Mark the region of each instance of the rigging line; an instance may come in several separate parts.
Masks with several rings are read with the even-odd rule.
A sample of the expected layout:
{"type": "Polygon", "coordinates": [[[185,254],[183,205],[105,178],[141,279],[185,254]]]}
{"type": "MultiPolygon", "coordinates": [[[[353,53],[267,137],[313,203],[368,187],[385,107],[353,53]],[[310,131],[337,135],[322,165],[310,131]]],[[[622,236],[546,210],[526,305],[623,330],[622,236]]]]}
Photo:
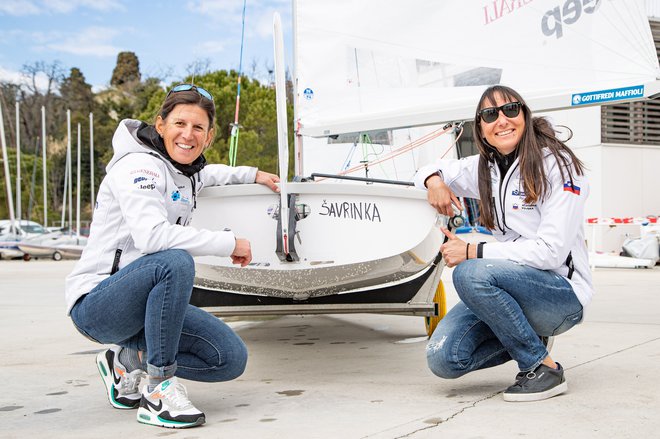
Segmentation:
{"type": "Polygon", "coordinates": [[[348,169],[348,167],[349,167],[358,142],[357,139],[353,144],[347,155],[347,156],[342,165],[341,169],[342,171],[348,169]]]}
{"type": "MultiPolygon", "coordinates": [[[[365,166],[374,165],[392,159],[397,156],[409,151],[426,143],[448,132],[451,127],[436,130],[428,135],[424,136],[417,141],[414,141],[394,151],[395,152],[379,160],[367,163],[365,165],[357,166],[346,171],[340,173],[337,175],[343,175],[364,169],[365,166]],[[426,137],[430,137],[422,141],[420,141],[426,137]]],[[[461,126],[459,134],[455,138],[440,157],[440,158],[444,158],[458,142],[464,131],[463,125],[461,126]]],[[[315,182],[325,180],[327,177],[315,179],[315,182]]]]}
{"type": "Polygon", "coordinates": [[[413,149],[418,147],[439,136],[446,133],[449,129],[449,128],[442,128],[434,131],[407,145],[405,145],[380,159],[357,166],[342,172],[340,175],[344,175],[364,169],[367,166],[371,166],[392,159],[413,149]]]}
{"type": "MultiPolygon", "coordinates": [[[[630,47],[639,48],[648,48],[648,44],[644,44],[646,40],[644,33],[639,27],[631,28],[631,26],[626,25],[622,27],[627,31],[619,33],[625,41],[629,43],[630,47]]],[[[633,13],[631,7],[617,8],[617,4],[611,2],[610,6],[615,10],[615,17],[617,17],[616,23],[611,20],[609,16],[605,14],[605,18],[612,27],[616,28],[616,24],[625,23],[623,24],[629,23],[629,19],[634,19],[635,15],[642,15],[646,17],[645,12],[641,13],[641,9],[637,9],[637,14],[633,13]]],[[[647,57],[643,57],[643,59],[648,59],[650,52],[646,52],[647,57]]],[[[635,4],[635,2],[629,2],[631,3],[635,4]]],[[[627,6],[631,6],[629,3],[627,6]]]]}
{"type": "MultiPolygon", "coordinates": [[[[377,143],[373,143],[370,138],[368,134],[363,134],[363,140],[366,140],[366,144],[363,144],[363,157],[364,161],[368,163],[368,157],[373,156],[377,158],[385,152],[385,148],[383,144],[377,143]],[[381,151],[377,153],[375,150],[375,145],[380,145],[381,151]],[[371,153],[368,152],[369,147],[371,147],[371,153]]],[[[382,173],[385,177],[389,176],[386,170],[382,165],[383,164],[378,163],[382,173]]]]}
{"type": "MultiPolygon", "coordinates": [[[[413,154],[411,154],[410,159],[411,157],[412,167],[414,169],[418,169],[418,167],[416,161],[416,156],[413,154]]],[[[412,138],[411,129],[409,128],[407,129],[408,133],[408,138],[410,139],[412,138]]],[[[396,165],[395,167],[395,172],[396,170],[396,165]]]]}
{"type": "Polygon", "coordinates": [[[235,112],[235,116],[233,124],[231,124],[231,132],[229,154],[229,162],[230,166],[235,166],[237,153],[239,133],[239,126],[238,122],[239,118],[240,101],[242,65],[244,42],[245,18],[246,4],[247,0],[244,0],[243,4],[242,17],[241,44],[240,48],[239,65],[237,84],[237,88],[235,112]]]}
{"type": "MultiPolygon", "coordinates": [[[[346,174],[358,171],[363,169],[367,166],[376,164],[381,162],[387,160],[391,159],[412,149],[419,145],[415,145],[415,141],[411,143],[391,152],[385,156],[380,159],[365,163],[366,164],[361,164],[347,170],[343,171],[340,175],[346,174]]],[[[422,144],[432,139],[430,138],[418,144],[422,144]]]]}
{"type": "MultiPolygon", "coordinates": [[[[655,55],[655,53],[651,54],[648,44],[644,44],[648,38],[648,34],[643,29],[638,27],[633,29],[629,26],[626,26],[627,33],[623,34],[631,37],[634,41],[631,43],[632,47],[641,47],[647,49],[646,52],[647,57],[650,55],[655,55]]],[[[636,16],[643,16],[645,20],[648,20],[645,12],[640,7],[642,2],[630,2],[631,4],[627,5],[628,7],[617,9],[617,4],[612,4],[611,7],[615,9],[617,18],[627,16],[627,18],[632,19],[636,16]]],[[[620,22],[623,21],[625,24],[626,20],[616,20],[620,22]]]]}
{"type": "MultiPolygon", "coordinates": [[[[649,40],[654,41],[653,35],[651,30],[650,25],[643,28],[645,29],[639,29],[640,33],[640,38],[642,43],[649,40]]],[[[640,2],[636,2],[632,4],[636,7],[636,14],[644,16],[648,23],[649,19],[644,7],[640,2]]],[[[644,45],[647,50],[649,59],[653,59],[653,57],[657,57],[656,49],[654,44],[650,45],[644,45]]]]}
{"type": "MultiPolygon", "coordinates": [[[[635,56],[628,56],[628,54],[624,52],[618,52],[613,50],[608,46],[597,40],[588,38],[586,34],[575,30],[570,25],[564,28],[567,32],[571,32],[582,37],[585,40],[590,41],[599,46],[607,51],[620,55],[631,63],[643,67],[648,67],[648,64],[640,62],[635,56]]],[[[612,29],[617,29],[620,20],[613,22],[608,14],[604,14],[605,19],[612,29]]],[[[541,9],[533,4],[530,4],[526,6],[531,10],[533,10],[539,13],[544,13],[541,9]]],[[[627,33],[618,32],[623,40],[627,40],[625,35],[633,33],[631,31],[627,33]]],[[[619,73],[626,70],[598,70],[601,71],[615,73],[619,73]]],[[[644,44],[637,44],[633,43],[630,47],[637,47],[644,46],[644,44]]],[[[609,2],[610,5],[614,5],[615,2],[609,2]]],[[[604,11],[599,11],[596,13],[601,13],[604,11]]],[[[645,37],[642,41],[646,41],[645,37]]],[[[623,69],[623,65],[619,67],[623,69]]],[[[632,2],[624,2],[627,3],[634,3],[632,2]]]]}
{"type": "Polygon", "coordinates": [[[461,124],[460,129],[460,131],[454,140],[440,157],[441,159],[445,157],[449,152],[458,142],[464,132],[464,126],[465,125],[461,124]]]}
{"type": "MultiPolygon", "coordinates": [[[[450,127],[446,128],[443,127],[433,131],[412,142],[397,149],[379,160],[359,165],[339,173],[336,175],[344,175],[362,170],[367,166],[374,165],[384,161],[392,159],[397,156],[405,153],[430,141],[446,133],[450,127]]],[[[317,182],[325,180],[328,177],[324,177],[313,180],[317,182]]]]}
{"type": "MultiPolygon", "coordinates": [[[[641,67],[648,68],[648,63],[640,62],[638,58],[629,54],[628,52],[617,52],[610,47],[597,40],[593,40],[588,38],[583,34],[573,29],[570,30],[588,40],[591,40],[595,44],[611,52],[616,54],[629,61],[630,63],[641,67]]],[[[631,41],[630,36],[632,36],[636,33],[639,35],[639,33],[634,31],[634,29],[630,29],[630,25],[625,27],[628,32],[623,32],[619,31],[619,35],[622,40],[626,41],[631,48],[637,48],[646,46],[648,45],[644,44],[645,39],[642,36],[642,42],[636,41],[631,41]]],[[[614,29],[618,28],[617,24],[620,24],[622,20],[613,21],[609,15],[605,14],[603,19],[614,29]]],[[[622,16],[621,11],[616,10],[618,16],[622,16]]],[[[613,2],[609,4],[614,8],[616,7],[613,2]]],[[[648,57],[642,57],[642,59],[648,59],[648,57]]],[[[613,70],[614,72],[618,72],[617,70],[613,70]]]]}

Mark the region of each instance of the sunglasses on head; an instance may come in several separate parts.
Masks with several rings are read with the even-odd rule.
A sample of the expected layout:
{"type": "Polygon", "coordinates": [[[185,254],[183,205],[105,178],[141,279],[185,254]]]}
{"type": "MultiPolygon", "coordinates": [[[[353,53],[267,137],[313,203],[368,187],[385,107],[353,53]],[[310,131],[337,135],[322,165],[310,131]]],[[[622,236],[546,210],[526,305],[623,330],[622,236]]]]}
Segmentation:
{"type": "Polygon", "coordinates": [[[195,91],[201,96],[211,101],[214,100],[213,96],[208,91],[203,88],[196,86],[192,84],[180,84],[173,87],[167,94],[166,99],[170,95],[174,93],[186,91],[195,91]]]}
{"type": "Polygon", "coordinates": [[[485,108],[479,111],[478,115],[484,122],[489,123],[493,123],[498,119],[500,110],[507,118],[514,118],[518,116],[523,105],[521,102],[511,102],[498,107],[491,107],[485,108]]]}

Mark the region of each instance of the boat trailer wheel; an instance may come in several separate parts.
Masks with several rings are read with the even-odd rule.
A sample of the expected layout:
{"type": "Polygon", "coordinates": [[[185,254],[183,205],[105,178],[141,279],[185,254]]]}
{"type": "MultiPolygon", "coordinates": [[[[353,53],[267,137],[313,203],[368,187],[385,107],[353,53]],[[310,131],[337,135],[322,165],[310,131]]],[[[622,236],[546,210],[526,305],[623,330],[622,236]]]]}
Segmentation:
{"type": "Polygon", "coordinates": [[[433,299],[437,309],[437,316],[429,316],[425,317],[425,324],[427,336],[430,338],[441,319],[446,315],[447,311],[446,296],[443,282],[441,279],[437,286],[433,299]]]}

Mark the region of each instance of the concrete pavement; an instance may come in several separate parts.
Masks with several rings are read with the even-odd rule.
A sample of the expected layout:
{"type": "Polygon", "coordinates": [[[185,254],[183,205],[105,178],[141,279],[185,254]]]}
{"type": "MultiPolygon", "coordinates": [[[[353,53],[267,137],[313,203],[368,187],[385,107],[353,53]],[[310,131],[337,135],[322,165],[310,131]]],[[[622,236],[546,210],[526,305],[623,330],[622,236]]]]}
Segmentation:
{"type": "MultiPolygon", "coordinates": [[[[250,356],[246,374],[233,382],[213,384],[186,382],[192,402],[207,414],[207,424],[190,430],[168,430],[136,423],[135,412],[111,409],[93,361],[102,348],[79,335],[65,315],[62,280],[74,264],[70,261],[0,261],[0,329],[3,336],[0,348],[0,438],[149,438],[154,437],[205,438],[450,438],[660,438],[660,382],[658,378],[660,355],[660,269],[596,269],[594,275],[597,294],[584,323],[556,339],[552,356],[565,366],[569,391],[559,397],[536,403],[505,403],[499,393],[511,383],[517,371],[513,363],[469,375],[457,380],[440,380],[426,368],[424,323],[420,317],[369,315],[292,316],[236,320],[231,323],[248,345],[250,356]]],[[[443,274],[450,306],[456,301],[448,268],[443,274]]]]}

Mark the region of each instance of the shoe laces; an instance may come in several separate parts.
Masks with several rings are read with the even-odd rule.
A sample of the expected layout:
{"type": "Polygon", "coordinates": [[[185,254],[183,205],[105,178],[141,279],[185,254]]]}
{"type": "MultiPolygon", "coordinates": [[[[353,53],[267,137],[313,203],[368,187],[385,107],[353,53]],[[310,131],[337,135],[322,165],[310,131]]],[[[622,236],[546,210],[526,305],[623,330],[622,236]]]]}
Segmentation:
{"type": "Polygon", "coordinates": [[[120,381],[119,388],[120,386],[120,393],[125,394],[130,394],[139,393],[139,386],[142,379],[146,377],[146,373],[139,369],[133,370],[135,371],[125,373],[120,381]]]}
{"type": "Polygon", "coordinates": [[[159,392],[166,398],[169,403],[175,407],[180,410],[184,410],[193,407],[191,402],[187,396],[187,391],[184,385],[176,380],[170,380],[171,385],[164,389],[159,392]]]}

